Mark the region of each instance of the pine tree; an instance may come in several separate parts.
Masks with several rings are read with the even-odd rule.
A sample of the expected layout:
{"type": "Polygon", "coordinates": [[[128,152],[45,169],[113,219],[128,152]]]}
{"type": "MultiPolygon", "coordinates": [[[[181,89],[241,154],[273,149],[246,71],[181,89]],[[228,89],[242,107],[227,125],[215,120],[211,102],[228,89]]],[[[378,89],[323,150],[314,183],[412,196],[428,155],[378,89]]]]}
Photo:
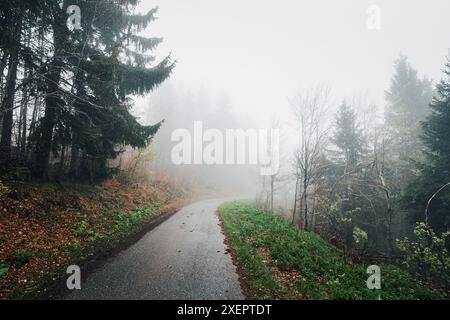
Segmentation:
{"type": "Polygon", "coordinates": [[[363,151],[363,137],[362,132],[357,123],[357,116],[354,110],[344,101],[341,105],[335,118],[335,130],[331,139],[333,143],[338,149],[337,153],[339,160],[344,162],[346,172],[352,170],[357,166],[358,161],[361,159],[363,151]]]}
{"type": "Polygon", "coordinates": [[[450,56],[444,71],[445,77],[436,87],[436,93],[430,105],[431,113],[426,120],[422,123],[423,131],[422,140],[426,147],[425,152],[428,163],[424,164],[418,164],[419,169],[417,178],[409,187],[408,192],[405,198],[407,204],[414,214],[413,217],[415,221],[426,221],[435,231],[440,232],[448,230],[450,226],[450,187],[445,187],[450,181],[450,68],[450,56]]]}
{"type": "Polygon", "coordinates": [[[430,105],[431,111],[431,115],[422,123],[424,132],[422,138],[424,143],[427,148],[426,153],[427,157],[430,161],[435,169],[439,170],[440,175],[442,180],[446,181],[450,181],[450,58],[446,65],[446,69],[444,71],[446,78],[437,85],[437,93],[430,105]]]}
{"type": "Polygon", "coordinates": [[[29,92],[33,88],[33,96],[37,87],[46,75],[44,68],[40,69],[42,60],[43,53],[38,46],[36,40],[31,41],[32,38],[43,39],[37,35],[48,31],[50,11],[48,3],[56,1],[11,0],[1,2],[0,7],[0,50],[2,58],[0,64],[0,75],[7,73],[3,87],[3,78],[0,82],[1,88],[1,99],[0,120],[3,120],[0,147],[0,158],[5,163],[11,163],[13,142],[17,144],[17,151],[13,153],[16,158],[20,158],[20,152],[25,153],[23,146],[26,144],[27,124],[26,114],[29,92]],[[20,138],[22,146],[18,146],[20,141],[12,141],[14,126],[14,110],[20,106],[21,116],[17,120],[19,132],[17,134],[20,138]],[[21,92],[21,97],[19,102],[19,92],[21,92]]]}
{"type": "Polygon", "coordinates": [[[329,216],[333,224],[334,232],[339,233],[349,247],[352,243],[353,227],[357,221],[354,219],[353,208],[358,207],[357,199],[354,197],[355,181],[359,174],[358,165],[361,161],[363,156],[364,142],[362,131],[359,127],[356,113],[345,100],[341,104],[335,116],[334,129],[330,140],[334,147],[329,153],[331,155],[330,161],[327,166],[327,184],[330,188],[331,193],[330,196],[338,205],[339,209],[337,214],[329,216]]]}
{"type": "Polygon", "coordinates": [[[107,170],[106,162],[117,155],[118,145],[127,145],[137,148],[145,147],[162,124],[143,126],[131,114],[131,97],[148,93],[168,78],[174,66],[169,56],[156,64],[152,52],[163,39],[139,36],[155,18],[157,7],[144,14],[133,14],[139,0],[106,0],[102,1],[70,0],[13,0],[0,2],[0,73],[8,76],[0,78],[0,120],[2,124],[0,147],[0,159],[5,163],[12,163],[11,157],[26,162],[31,161],[37,177],[47,179],[51,176],[60,177],[66,173],[65,164],[70,162],[72,175],[79,177],[81,172],[86,172],[91,179],[96,175],[103,175],[107,170]],[[68,16],[67,11],[69,5],[77,5],[81,11],[81,29],[70,30],[66,24],[68,16]],[[29,105],[33,106],[31,120],[28,116],[29,105]],[[50,161],[58,164],[49,168],[50,161]],[[17,151],[12,155],[13,146],[17,151]]]}
{"type": "Polygon", "coordinates": [[[428,106],[431,100],[432,92],[431,81],[425,78],[419,80],[417,72],[410,64],[405,56],[401,56],[395,62],[395,72],[391,80],[390,89],[385,93],[387,104],[385,114],[386,126],[393,151],[399,160],[409,162],[411,158],[415,158],[419,154],[420,136],[421,127],[419,122],[424,120],[429,111],[428,106]]]}
{"type": "MultiPolygon", "coordinates": [[[[79,172],[80,166],[87,162],[87,167],[92,168],[93,162],[98,171],[106,170],[106,160],[117,155],[116,148],[118,144],[142,147],[146,145],[158,129],[160,124],[152,126],[141,126],[130,113],[130,95],[145,95],[165,80],[170,74],[174,66],[169,56],[153,66],[154,57],[149,53],[161,42],[161,38],[148,38],[137,35],[155,19],[156,8],[144,15],[135,15],[130,11],[139,1],[106,1],[96,2],[81,0],[83,1],[70,1],[70,5],[78,5],[82,12],[82,30],[69,31],[66,26],[68,0],[64,2],[61,8],[53,5],[52,9],[54,13],[52,21],[53,40],[54,46],[53,57],[49,65],[46,87],[46,103],[45,113],[37,133],[37,157],[35,165],[35,172],[38,177],[48,177],[48,165],[51,153],[64,161],[65,150],[71,147],[71,172],[79,172]]],[[[93,170],[89,169],[91,178],[93,170]]]]}
{"type": "Polygon", "coordinates": [[[21,37],[23,26],[22,16],[25,9],[23,3],[9,3],[2,4],[1,11],[2,22],[1,25],[1,47],[4,57],[8,58],[6,81],[4,93],[2,96],[0,111],[2,125],[0,147],[0,162],[6,163],[10,158],[11,152],[11,144],[13,121],[14,102],[16,87],[16,83],[19,64],[19,56],[21,37]]]}

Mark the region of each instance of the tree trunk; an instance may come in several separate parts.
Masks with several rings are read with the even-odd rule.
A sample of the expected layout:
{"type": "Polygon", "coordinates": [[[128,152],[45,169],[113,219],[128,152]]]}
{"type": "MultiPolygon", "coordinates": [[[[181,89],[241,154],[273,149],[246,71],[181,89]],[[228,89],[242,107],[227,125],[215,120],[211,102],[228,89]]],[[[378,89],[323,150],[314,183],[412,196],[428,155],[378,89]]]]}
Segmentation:
{"type": "MultiPolygon", "coordinates": [[[[8,54],[5,50],[2,55],[2,58],[0,62],[0,101],[4,100],[3,99],[4,94],[3,89],[3,77],[4,71],[6,67],[8,60],[8,54]]],[[[1,121],[1,117],[0,115],[0,119],[1,121]]]]}
{"type": "Polygon", "coordinates": [[[79,154],[80,152],[78,146],[76,145],[75,138],[72,139],[74,139],[72,143],[71,151],[70,168],[70,175],[72,179],[78,179],[79,175],[80,159],[79,154]]]}
{"type": "Polygon", "coordinates": [[[298,192],[299,181],[299,177],[297,174],[296,181],[295,191],[294,200],[294,206],[292,216],[292,225],[294,225],[295,221],[295,215],[297,210],[298,192]]]}
{"type": "MultiPolygon", "coordinates": [[[[18,150],[20,159],[25,161],[27,157],[26,152],[27,128],[28,105],[30,98],[30,84],[24,85],[22,82],[22,97],[20,113],[19,120],[19,137],[17,143],[18,150]]],[[[25,62],[24,67],[24,73],[25,79],[31,76],[31,68],[30,64],[25,62]]],[[[31,44],[31,29],[29,29],[26,35],[26,44],[29,48],[31,44]]]]}
{"type": "Polygon", "coordinates": [[[8,67],[8,72],[5,93],[2,100],[1,109],[3,117],[2,130],[2,135],[0,143],[0,162],[6,162],[10,160],[11,156],[11,144],[13,120],[13,114],[15,93],[17,76],[17,72],[19,60],[18,56],[20,43],[22,26],[22,22],[20,17],[18,17],[17,22],[14,28],[15,40],[15,46],[11,52],[8,67]]]}
{"type": "Polygon", "coordinates": [[[23,94],[21,104],[20,114],[19,119],[20,119],[19,124],[19,137],[17,143],[20,158],[24,160],[25,158],[26,160],[26,149],[27,127],[27,119],[28,109],[29,97],[28,88],[25,86],[23,89],[23,94]]]}
{"type": "Polygon", "coordinates": [[[39,142],[38,140],[36,155],[36,162],[34,168],[34,173],[39,179],[49,180],[48,168],[48,164],[52,147],[54,126],[55,126],[57,118],[57,112],[60,107],[59,84],[61,76],[61,72],[64,66],[62,59],[62,53],[66,34],[64,30],[65,27],[63,21],[56,21],[53,26],[54,36],[54,46],[55,48],[53,60],[50,65],[48,75],[46,79],[45,113],[41,121],[39,142]]]}
{"type": "Polygon", "coordinates": [[[36,132],[36,124],[38,115],[40,108],[40,98],[39,94],[37,90],[35,90],[35,97],[33,110],[31,120],[29,132],[29,137],[26,149],[26,158],[29,159],[33,160],[31,154],[32,156],[32,151],[34,146],[33,139],[32,139],[36,132]]]}
{"type": "Polygon", "coordinates": [[[64,171],[65,164],[66,146],[63,145],[62,148],[61,155],[60,159],[59,166],[56,179],[57,182],[61,182],[61,181],[64,171]]]}
{"type": "Polygon", "coordinates": [[[35,173],[38,178],[48,180],[48,165],[53,139],[53,132],[57,116],[57,109],[59,106],[59,100],[57,96],[58,86],[60,79],[60,71],[62,64],[59,60],[59,58],[56,58],[50,67],[52,70],[49,74],[48,80],[46,81],[47,87],[45,102],[46,106],[45,110],[45,114],[41,121],[40,136],[37,148],[36,156],[35,173]]]}
{"type": "Polygon", "coordinates": [[[275,176],[273,176],[275,175],[271,176],[271,191],[270,210],[273,215],[274,211],[274,186],[275,176]]]}
{"type": "Polygon", "coordinates": [[[308,198],[307,193],[308,182],[307,177],[308,173],[306,169],[305,169],[303,181],[303,185],[304,191],[303,189],[304,195],[304,228],[307,232],[308,228],[308,204],[307,202],[308,198]]]}

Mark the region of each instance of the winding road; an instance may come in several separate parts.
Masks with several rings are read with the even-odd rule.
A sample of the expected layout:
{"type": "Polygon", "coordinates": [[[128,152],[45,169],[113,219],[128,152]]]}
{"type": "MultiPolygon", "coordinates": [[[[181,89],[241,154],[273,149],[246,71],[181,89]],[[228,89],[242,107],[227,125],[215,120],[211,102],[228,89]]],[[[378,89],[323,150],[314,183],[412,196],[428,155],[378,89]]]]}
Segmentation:
{"type": "Polygon", "coordinates": [[[82,273],[82,288],[71,293],[66,299],[139,299],[147,299],[164,300],[168,299],[199,300],[209,299],[213,300],[244,299],[239,282],[235,267],[224,243],[224,239],[216,212],[217,208],[224,201],[218,200],[207,200],[187,206],[148,233],[140,240],[132,246],[118,254],[100,268],[89,275],[84,279],[82,273]]]}

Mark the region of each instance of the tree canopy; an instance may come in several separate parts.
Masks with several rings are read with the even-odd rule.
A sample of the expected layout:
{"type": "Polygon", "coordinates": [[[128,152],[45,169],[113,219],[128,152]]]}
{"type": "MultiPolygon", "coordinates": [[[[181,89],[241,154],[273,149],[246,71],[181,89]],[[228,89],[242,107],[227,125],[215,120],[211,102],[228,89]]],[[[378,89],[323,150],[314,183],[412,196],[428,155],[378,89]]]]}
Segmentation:
{"type": "Polygon", "coordinates": [[[142,125],[131,113],[132,97],[149,93],[169,77],[174,67],[174,63],[169,55],[157,63],[153,53],[162,38],[142,36],[143,32],[156,18],[157,7],[144,14],[135,14],[134,9],[139,2],[135,0],[75,1],[45,0],[37,4],[33,1],[8,1],[0,5],[1,33],[0,51],[2,60],[0,67],[7,70],[7,76],[2,81],[2,161],[6,162],[16,157],[31,164],[36,177],[47,179],[52,176],[60,176],[67,171],[78,179],[81,172],[89,172],[90,180],[107,172],[106,160],[117,156],[121,146],[127,145],[137,148],[145,147],[162,124],[142,125]],[[78,27],[72,26],[69,6],[78,6],[81,14],[78,27]],[[13,111],[16,107],[21,109],[17,127],[13,126],[13,111]],[[19,130],[20,141],[12,140],[14,130],[19,130]],[[91,169],[80,171],[82,167],[91,169]]]}

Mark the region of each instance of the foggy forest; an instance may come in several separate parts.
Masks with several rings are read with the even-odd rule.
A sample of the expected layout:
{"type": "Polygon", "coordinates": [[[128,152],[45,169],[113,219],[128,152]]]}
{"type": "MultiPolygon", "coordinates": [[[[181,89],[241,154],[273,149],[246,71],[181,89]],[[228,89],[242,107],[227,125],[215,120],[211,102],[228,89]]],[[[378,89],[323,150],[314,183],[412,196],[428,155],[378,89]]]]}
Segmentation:
{"type": "MultiPolygon", "coordinates": [[[[8,0],[0,1],[0,300],[22,299],[115,300],[448,300],[450,292],[450,63],[450,1],[357,1],[185,0],[8,0]]],[[[177,314],[190,314],[209,310],[185,308],[177,314]]]]}

